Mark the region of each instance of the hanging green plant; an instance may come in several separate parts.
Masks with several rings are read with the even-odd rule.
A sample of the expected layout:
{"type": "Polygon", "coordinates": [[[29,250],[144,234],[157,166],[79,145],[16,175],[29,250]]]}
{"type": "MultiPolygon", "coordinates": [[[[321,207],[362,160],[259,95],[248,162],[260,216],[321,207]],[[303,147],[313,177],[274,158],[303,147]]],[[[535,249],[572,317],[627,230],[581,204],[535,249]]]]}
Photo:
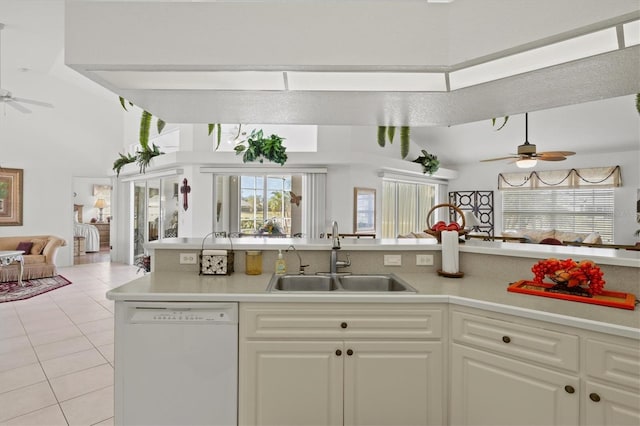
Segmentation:
{"type": "Polygon", "coordinates": [[[402,126],[400,130],[401,153],[401,157],[403,160],[407,156],[409,152],[410,138],[410,127],[408,126],[402,126]]]}
{"type": "Polygon", "coordinates": [[[146,169],[150,163],[151,159],[159,155],[163,154],[155,144],[152,144],[152,149],[147,148],[137,152],[136,157],[136,162],[139,166],[140,170],[140,173],[145,173],[146,169]]]}
{"type": "MultiPolygon", "coordinates": [[[[378,126],[377,139],[379,147],[385,147],[387,139],[391,145],[395,136],[396,126],[378,126]]],[[[408,154],[410,142],[409,144],[410,126],[402,126],[400,129],[400,140],[401,144],[400,148],[401,152],[401,158],[405,159],[408,154]]]]}
{"type": "Polygon", "coordinates": [[[243,154],[243,163],[258,161],[262,164],[265,159],[278,164],[284,165],[288,158],[286,152],[286,148],[282,144],[283,138],[273,134],[266,139],[263,135],[263,131],[254,129],[247,140],[239,142],[234,148],[236,155],[243,154]]]}
{"type": "Polygon", "coordinates": [[[387,130],[386,126],[378,126],[377,140],[380,147],[385,147],[386,141],[386,136],[387,130]]]}
{"type": "MultiPolygon", "coordinates": [[[[494,130],[498,131],[502,129],[507,123],[509,119],[509,116],[505,116],[501,125],[496,129],[494,130]]],[[[496,118],[492,118],[492,126],[495,127],[497,119],[496,118]]]]}
{"type": "Polygon", "coordinates": [[[126,164],[132,163],[136,161],[136,157],[131,155],[132,154],[124,154],[120,153],[119,158],[114,161],[112,169],[116,172],[118,178],[121,170],[126,164]]]}
{"type": "Polygon", "coordinates": [[[431,175],[439,169],[440,163],[436,155],[430,154],[425,150],[421,150],[423,155],[417,157],[413,162],[416,163],[421,164],[423,168],[423,173],[431,175]]]}

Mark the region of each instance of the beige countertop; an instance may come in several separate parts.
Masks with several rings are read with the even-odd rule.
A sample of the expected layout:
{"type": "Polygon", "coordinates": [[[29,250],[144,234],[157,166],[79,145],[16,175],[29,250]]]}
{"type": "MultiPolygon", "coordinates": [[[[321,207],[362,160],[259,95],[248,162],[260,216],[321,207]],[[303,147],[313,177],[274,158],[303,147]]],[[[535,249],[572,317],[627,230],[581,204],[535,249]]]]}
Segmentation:
{"type": "Polygon", "coordinates": [[[195,273],[164,272],[151,273],[109,291],[106,297],[116,301],[142,301],[249,302],[287,302],[310,303],[318,302],[349,303],[441,303],[474,307],[503,313],[632,338],[640,340],[640,310],[628,310],[536,296],[507,292],[508,282],[500,282],[484,277],[477,277],[470,274],[458,279],[441,277],[433,273],[394,273],[417,289],[417,294],[304,292],[289,292],[267,293],[266,288],[272,275],[266,274],[251,276],[240,273],[225,276],[199,275],[195,273]]]}

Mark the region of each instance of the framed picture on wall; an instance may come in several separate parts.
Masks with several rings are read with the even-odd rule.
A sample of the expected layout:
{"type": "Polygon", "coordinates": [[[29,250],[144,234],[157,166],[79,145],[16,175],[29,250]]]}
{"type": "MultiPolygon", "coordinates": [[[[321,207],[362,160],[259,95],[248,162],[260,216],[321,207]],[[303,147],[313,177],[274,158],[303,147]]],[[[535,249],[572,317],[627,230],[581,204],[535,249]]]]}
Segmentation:
{"type": "Polygon", "coordinates": [[[354,190],[354,233],[368,233],[375,232],[376,226],[376,190],[368,188],[356,188],[354,190]]]}
{"type": "Polygon", "coordinates": [[[0,168],[0,226],[23,226],[23,169],[18,169],[0,168]]]}
{"type": "Polygon", "coordinates": [[[93,187],[93,196],[97,197],[98,198],[102,198],[109,199],[111,195],[112,186],[110,185],[100,185],[94,184],[93,187]]]}

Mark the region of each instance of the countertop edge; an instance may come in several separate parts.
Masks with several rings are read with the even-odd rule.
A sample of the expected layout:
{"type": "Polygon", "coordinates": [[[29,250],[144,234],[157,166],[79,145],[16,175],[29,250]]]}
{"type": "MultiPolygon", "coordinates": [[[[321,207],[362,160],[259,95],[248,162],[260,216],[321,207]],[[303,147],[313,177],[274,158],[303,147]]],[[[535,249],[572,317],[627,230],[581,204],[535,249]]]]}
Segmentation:
{"type": "Polygon", "coordinates": [[[605,333],[622,337],[640,340],[640,329],[549,312],[458,296],[445,294],[435,295],[423,295],[419,294],[403,295],[371,294],[367,295],[357,294],[347,294],[333,295],[305,292],[305,294],[241,293],[230,294],[216,293],[204,293],[200,294],[186,293],[117,293],[110,290],[107,294],[107,299],[119,302],[145,301],[162,302],[251,302],[269,303],[286,302],[315,303],[373,303],[440,304],[444,303],[461,306],[471,307],[536,320],[554,323],[592,331],[605,333]]]}

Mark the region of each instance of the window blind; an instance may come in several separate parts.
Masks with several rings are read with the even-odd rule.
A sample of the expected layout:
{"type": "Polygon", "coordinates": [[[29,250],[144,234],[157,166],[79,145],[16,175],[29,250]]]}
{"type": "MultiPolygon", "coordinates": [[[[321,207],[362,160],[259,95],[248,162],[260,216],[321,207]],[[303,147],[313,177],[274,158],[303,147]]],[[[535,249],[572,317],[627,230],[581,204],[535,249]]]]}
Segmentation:
{"type": "Polygon", "coordinates": [[[511,190],[503,192],[503,230],[528,229],[538,230],[555,229],[559,231],[585,233],[598,232],[601,236],[604,243],[613,243],[614,225],[614,190],[610,188],[589,188],[587,189],[539,189],[535,191],[527,190],[511,190]]]}

